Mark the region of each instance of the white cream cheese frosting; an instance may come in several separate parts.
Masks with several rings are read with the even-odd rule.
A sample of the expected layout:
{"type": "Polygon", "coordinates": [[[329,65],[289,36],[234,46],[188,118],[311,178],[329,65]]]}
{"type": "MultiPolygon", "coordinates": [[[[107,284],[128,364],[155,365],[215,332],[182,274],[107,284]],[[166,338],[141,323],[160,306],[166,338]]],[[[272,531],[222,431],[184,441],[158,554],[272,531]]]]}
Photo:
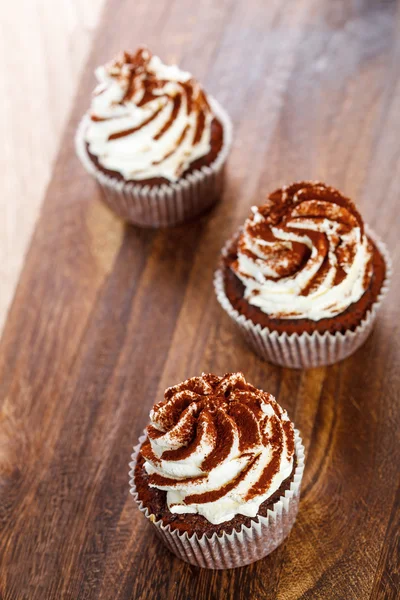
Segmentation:
{"type": "Polygon", "coordinates": [[[272,318],[310,319],[315,321],[333,317],[343,312],[352,304],[358,301],[369,286],[372,275],[373,247],[364,231],[363,222],[353,203],[335,190],[320,183],[306,182],[286,187],[271,194],[266,205],[252,208],[253,214],[246,222],[238,243],[237,258],[231,267],[244,286],[244,298],[272,318]]]}
{"type": "Polygon", "coordinates": [[[96,74],[99,83],[95,90],[89,112],[85,138],[90,154],[95,157],[104,169],[119,173],[126,180],[138,181],[155,178],[164,178],[171,182],[176,181],[192,163],[210,153],[211,127],[214,116],[205,93],[190,73],[181,70],[176,66],[165,65],[157,56],[153,56],[146,48],[141,48],[134,54],[124,53],[112,62],[97,69],[96,74]]]}
{"type": "Polygon", "coordinates": [[[172,513],[196,513],[202,515],[211,523],[218,524],[230,520],[239,514],[253,517],[257,515],[260,505],[271,496],[292,473],[294,460],[294,428],[286,413],[276,402],[273,396],[248,384],[240,372],[221,377],[203,374],[166,390],[164,401],[155,406],[150,415],[151,423],[148,428],[148,439],[140,450],[145,460],[144,467],[149,476],[149,486],[167,491],[167,506],[172,513]]]}

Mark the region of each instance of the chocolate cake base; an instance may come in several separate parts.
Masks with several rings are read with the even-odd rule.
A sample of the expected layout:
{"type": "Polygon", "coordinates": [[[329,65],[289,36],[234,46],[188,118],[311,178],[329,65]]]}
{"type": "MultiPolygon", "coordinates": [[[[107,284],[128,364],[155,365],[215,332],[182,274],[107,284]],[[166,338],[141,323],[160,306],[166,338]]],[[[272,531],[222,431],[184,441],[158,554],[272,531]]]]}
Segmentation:
{"type": "Polygon", "coordinates": [[[301,334],[305,332],[311,333],[315,331],[322,333],[327,331],[331,333],[344,332],[351,330],[355,330],[375,302],[379,294],[386,276],[386,269],[385,260],[374,242],[370,239],[374,249],[373,258],[373,275],[369,287],[363,295],[357,302],[352,304],[342,313],[334,317],[314,321],[310,319],[279,319],[271,318],[259,308],[250,304],[244,297],[244,285],[229,266],[237,259],[237,241],[233,242],[232,246],[224,260],[224,280],[225,292],[233,308],[250,320],[256,325],[260,324],[263,328],[267,328],[271,331],[290,334],[294,333],[301,334]]]}
{"type": "MultiPolygon", "coordinates": [[[[188,513],[184,514],[172,514],[168,508],[166,501],[167,492],[153,487],[149,487],[148,481],[149,477],[144,468],[145,458],[139,453],[134,472],[134,477],[138,498],[154,517],[156,521],[162,519],[164,526],[169,525],[172,530],[177,530],[181,533],[187,532],[189,536],[195,533],[200,537],[205,534],[207,537],[211,537],[215,532],[219,537],[223,533],[231,533],[234,529],[239,532],[243,526],[250,527],[252,521],[257,520],[257,517],[249,517],[241,515],[236,515],[232,520],[215,525],[209,522],[206,518],[201,515],[188,513]]],[[[259,507],[258,515],[266,517],[268,511],[290,487],[294,477],[297,461],[295,455],[292,473],[286,480],[284,480],[278,490],[259,507]]]]}
{"type": "MultiPolygon", "coordinates": [[[[182,175],[180,179],[184,179],[189,174],[200,169],[204,166],[210,166],[215,160],[223,147],[224,137],[223,126],[217,118],[214,118],[211,124],[211,138],[210,140],[211,148],[208,154],[192,162],[189,167],[182,175]]],[[[103,173],[114,178],[119,181],[133,182],[134,183],[140,185],[153,187],[171,183],[171,181],[165,178],[161,177],[137,180],[133,179],[125,179],[121,173],[104,168],[100,163],[98,157],[90,152],[88,144],[86,144],[87,153],[94,165],[103,173]]]]}

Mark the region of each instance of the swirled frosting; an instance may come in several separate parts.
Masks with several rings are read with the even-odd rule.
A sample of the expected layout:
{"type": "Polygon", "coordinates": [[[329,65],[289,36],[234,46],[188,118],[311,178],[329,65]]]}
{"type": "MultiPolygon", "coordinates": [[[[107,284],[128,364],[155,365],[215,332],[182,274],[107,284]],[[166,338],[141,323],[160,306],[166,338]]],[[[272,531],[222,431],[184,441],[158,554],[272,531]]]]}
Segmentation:
{"type": "Polygon", "coordinates": [[[363,222],[352,201],[344,197],[335,189],[318,182],[301,182],[278,190],[270,195],[266,204],[252,209],[252,216],[246,220],[244,229],[239,238],[237,250],[237,260],[230,266],[245,287],[244,297],[252,305],[258,307],[271,318],[311,319],[315,321],[333,317],[343,312],[353,303],[358,301],[370,285],[372,274],[373,247],[364,231],[363,222]]]}
{"type": "Polygon", "coordinates": [[[181,70],[176,66],[165,65],[145,48],[140,48],[134,55],[125,52],[113,61],[96,69],[96,76],[99,83],[94,93],[89,113],[89,121],[85,136],[89,151],[105,169],[118,172],[127,180],[140,180],[161,177],[175,182],[192,162],[206,155],[210,150],[211,126],[213,115],[205,93],[190,73],[181,70]]]}
{"type": "Polygon", "coordinates": [[[165,399],[154,407],[150,414],[151,422],[147,429],[148,439],[143,445],[141,451],[145,460],[144,467],[149,477],[149,486],[167,491],[167,503],[171,513],[198,513],[214,524],[225,522],[240,514],[252,517],[256,516],[261,503],[268,499],[292,473],[294,456],[294,428],[286,413],[277,403],[272,395],[258,389],[247,383],[242,373],[232,373],[221,377],[210,374],[192,378],[166,390],[165,399]]]}

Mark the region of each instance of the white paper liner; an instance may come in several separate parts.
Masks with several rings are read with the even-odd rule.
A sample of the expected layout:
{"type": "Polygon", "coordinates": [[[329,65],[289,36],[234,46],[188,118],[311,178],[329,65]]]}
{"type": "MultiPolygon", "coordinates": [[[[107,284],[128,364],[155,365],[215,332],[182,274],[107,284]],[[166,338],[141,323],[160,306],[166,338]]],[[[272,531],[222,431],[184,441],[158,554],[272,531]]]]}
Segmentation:
{"type": "MultiPolygon", "coordinates": [[[[279,333],[255,323],[235,310],[225,292],[223,267],[219,267],[215,273],[214,282],[215,291],[218,301],[232,319],[238,326],[250,346],[260,358],[277,365],[292,368],[304,369],[333,364],[346,358],[355,352],[366,340],[371,332],[380,306],[389,289],[392,270],[390,257],[386,246],[372,230],[366,226],[366,232],[375,244],[382,255],[386,265],[386,275],[376,300],[363,319],[354,331],[332,333],[328,332],[320,333],[315,331],[311,334],[307,332],[301,334],[295,333],[279,333]]],[[[222,251],[222,256],[226,256],[229,249],[238,237],[239,231],[227,242],[222,251]]]]}
{"type": "Polygon", "coordinates": [[[228,569],[243,566],[256,561],[266,556],[276,549],[290,533],[297,515],[300,496],[300,490],[304,469],[304,449],[298,430],[295,430],[295,453],[297,460],[297,464],[290,487],[273,506],[272,510],[268,510],[267,517],[259,516],[251,522],[250,527],[242,526],[238,533],[235,529],[231,534],[223,533],[221,537],[215,533],[209,538],[205,535],[200,537],[196,534],[181,533],[176,529],[171,529],[170,525],[165,526],[161,520],[156,521],[154,517],[139,499],[134,480],[134,471],[138,454],[142,444],[147,436],[143,434],[139,439],[139,443],[134,449],[130,465],[130,492],[137,503],[140,510],[155,527],[155,531],[172,553],[187,562],[198,567],[214,569],[228,569]]]}
{"type": "Polygon", "coordinates": [[[101,171],[90,158],[87,151],[84,135],[89,118],[87,113],[79,124],[75,138],[76,152],[86,170],[96,179],[102,190],[102,196],[104,201],[114,212],[127,221],[143,227],[157,227],[172,226],[193,218],[199,215],[215,204],[221,195],[225,163],[231,146],[232,138],[232,124],[228,115],[215,99],[209,97],[210,105],[213,112],[222,125],[223,129],[223,145],[215,160],[209,165],[196,170],[176,182],[152,186],[120,180],[101,171]]]}

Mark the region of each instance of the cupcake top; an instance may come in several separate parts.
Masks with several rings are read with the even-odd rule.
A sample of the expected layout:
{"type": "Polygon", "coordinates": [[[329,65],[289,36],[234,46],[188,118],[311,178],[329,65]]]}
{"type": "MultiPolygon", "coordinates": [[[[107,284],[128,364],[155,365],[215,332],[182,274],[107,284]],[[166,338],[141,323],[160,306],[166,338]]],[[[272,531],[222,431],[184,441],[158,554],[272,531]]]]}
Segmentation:
{"type": "Polygon", "coordinates": [[[135,54],[124,52],[113,61],[96,69],[96,76],[99,83],[95,90],[89,112],[89,121],[85,133],[85,139],[90,153],[104,169],[119,173],[126,180],[143,180],[162,178],[172,182],[176,181],[194,161],[208,154],[211,148],[211,127],[214,116],[204,91],[190,73],[181,70],[176,66],[165,65],[146,48],[139,48],[135,54]]]}
{"type": "Polygon", "coordinates": [[[363,221],[353,202],[335,189],[319,182],[302,182],[293,184],[273,192],[263,206],[253,208],[251,217],[247,219],[237,244],[237,259],[229,266],[244,285],[244,298],[272,318],[279,319],[309,319],[315,321],[335,317],[361,298],[370,285],[373,272],[373,246],[365,233],[363,221]]]}
{"type": "Polygon", "coordinates": [[[247,383],[242,373],[231,373],[221,377],[211,374],[194,377],[166,390],[165,399],[154,407],[150,414],[151,422],[147,429],[148,437],[140,450],[145,460],[144,467],[149,477],[149,486],[167,491],[167,506],[172,513],[197,513],[204,516],[210,523],[217,524],[233,519],[238,514],[255,517],[261,504],[271,496],[292,473],[294,461],[294,428],[286,413],[269,393],[262,391],[247,383]]]}

